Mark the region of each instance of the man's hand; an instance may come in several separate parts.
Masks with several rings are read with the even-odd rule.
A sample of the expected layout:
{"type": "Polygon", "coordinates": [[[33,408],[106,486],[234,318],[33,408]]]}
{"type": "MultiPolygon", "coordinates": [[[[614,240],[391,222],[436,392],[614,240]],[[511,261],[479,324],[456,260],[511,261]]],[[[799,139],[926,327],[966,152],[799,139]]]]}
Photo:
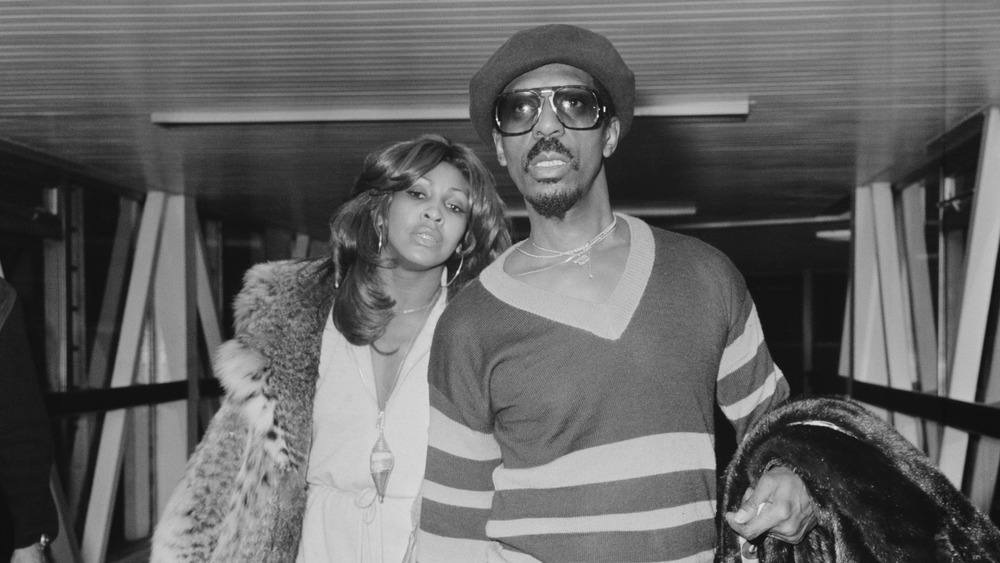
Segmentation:
{"type": "Polygon", "coordinates": [[[11,563],[46,563],[44,552],[39,545],[35,544],[22,548],[14,550],[14,551],[10,560],[11,563]]]}
{"type": "Polygon", "coordinates": [[[765,533],[769,536],[791,544],[798,544],[815,525],[817,520],[813,503],[803,482],[794,472],[785,467],[777,466],[764,473],[759,480],[756,487],[745,492],[741,506],[736,512],[726,512],[725,518],[734,531],[746,539],[751,540],[765,533]]]}

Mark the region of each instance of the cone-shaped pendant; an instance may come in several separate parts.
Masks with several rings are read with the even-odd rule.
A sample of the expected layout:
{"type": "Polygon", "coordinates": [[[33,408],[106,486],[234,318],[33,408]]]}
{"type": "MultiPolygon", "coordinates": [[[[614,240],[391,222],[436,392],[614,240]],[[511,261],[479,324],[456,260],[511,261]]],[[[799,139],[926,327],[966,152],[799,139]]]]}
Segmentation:
{"type": "Polygon", "coordinates": [[[376,490],[379,501],[383,502],[389,477],[394,465],[394,457],[391,451],[380,427],[379,434],[370,456],[370,471],[376,490]]]}

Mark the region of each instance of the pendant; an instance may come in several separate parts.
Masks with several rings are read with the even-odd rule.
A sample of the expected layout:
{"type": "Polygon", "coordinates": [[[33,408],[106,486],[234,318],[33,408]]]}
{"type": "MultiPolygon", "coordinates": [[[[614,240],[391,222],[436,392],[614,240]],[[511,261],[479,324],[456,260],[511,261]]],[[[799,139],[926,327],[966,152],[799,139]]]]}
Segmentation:
{"type": "Polygon", "coordinates": [[[378,422],[378,437],[373,447],[370,457],[370,471],[376,490],[379,502],[384,502],[384,498],[389,477],[394,465],[394,457],[384,436],[383,427],[384,413],[380,411],[378,422]]]}
{"type": "Polygon", "coordinates": [[[572,259],[572,262],[578,265],[578,266],[582,266],[586,264],[590,261],[590,256],[587,254],[580,254],[572,259]]]}

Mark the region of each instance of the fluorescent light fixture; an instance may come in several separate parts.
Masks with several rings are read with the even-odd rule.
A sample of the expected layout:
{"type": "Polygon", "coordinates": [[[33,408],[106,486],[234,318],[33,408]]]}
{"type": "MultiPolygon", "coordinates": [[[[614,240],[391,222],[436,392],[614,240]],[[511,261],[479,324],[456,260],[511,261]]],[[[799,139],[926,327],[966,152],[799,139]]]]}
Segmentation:
{"type": "Polygon", "coordinates": [[[796,217],[763,219],[710,221],[695,223],[682,223],[669,225],[669,230],[710,230],[736,228],[790,226],[833,223],[835,224],[850,220],[850,212],[838,215],[828,216],[796,217]]]}
{"type": "Polygon", "coordinates": [[[394,107],[361,107],[345,109],[307,110],[184,111],[170,112],[155,112],[150,115],[152,123],[167,126],[186,125],[239,124],[349,122],[382,121],[469,120],[467,108],[458,106],[413,106],[404,108],[394,107]]]}
{"type": "Polygon", "coordinates": [[[837,229],[833,230],[820,230],[815,232],[816,238],[823,240],[835,242],[849,242],[851,238],[851,231],[848,229],[837,229]]]}
{"type": "MultiPolygon", "coordinates": [[[[411,121],[453,121],[469,119],[467,106],[462,103],[444,106],[433,106],[383,107],[376,106],[332,109],[296,110],[265,110],[207,111],[200,110],[155,112],[150,115],[151,123],[164,126],[244,124],[350,122],[411,121]]],[[[637,106],[634,111],[637,117],[732,117],[745,118],[749,113],[751,103],[746,95],[731,96],[707,94],[703,95],[681,95],[650,98],[649,103],[637,106]]]]}
{"type": "Polygon", "coordinates": [[[694,95],[673,95],[653,97],[641,100],[641,104],[634,108],[634,116],[639,117],[688,117],[692,118],[701,117],[738,118],[744,119],[749,115],[751,104],[749,95],[696,94],[694,95]]]}
{"type": "MultiPolygon", "coordinates": [[[[692,202],[678,201],[676,202],[653,202],[641,205],[612,205],[613,211],[637,217],[650,218],[688,216],[696,214],[696,205],[692,202]]],[[[511,218],[526,218],[528,214],[526,207],[510,205],[507,209],[507,216],[511,218]]]]}

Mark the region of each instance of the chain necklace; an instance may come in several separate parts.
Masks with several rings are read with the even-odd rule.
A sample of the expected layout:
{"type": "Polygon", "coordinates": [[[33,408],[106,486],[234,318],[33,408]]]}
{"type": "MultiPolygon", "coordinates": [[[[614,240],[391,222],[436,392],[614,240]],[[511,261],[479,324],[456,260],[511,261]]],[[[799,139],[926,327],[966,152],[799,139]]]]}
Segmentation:
{"type": "MultiPolygon", "coordinates": [[[[556,267],[570,262],[571,258],[567,258],[567,259],[559,261],[553,264],[540,268],[523,272],[512,274],[512,277],[519,277],[542,272],[552,269],[556,267]]],[[[589,277],[593,278],[592,271],[589,277]]]]}
{"type": "MultiPolygon", "coordinates": [[[[558,251],[541,247],[529,238],[528,242],[536,249],[550,254],[541,255],[531,253],[523,249],[523,244],[516,245],[516,249],[521,253],[531,258],[540,259],[547,259],[565,257],[565,259],[544,267],[520,273],[513,275],[517,277],[542,272],[571,262],[579,266],[591,263],[590,251],[595,246],[612,234],[617,225],[618,217],[614,215],[613,220],[607,227],[586,243],[576,248],[564,251],[558,251]]],[[[588,277],[593,280],[592,265],[589,265],[590,270],[588,277]]]]}
{"type": "Polygon", "coordinates": [[[421,306],[413,308],[408,309],[404,309],[393,313],[400,315],[410,314],[416,312],[421,311],[428,308],[435,303],[441,290],[440,286],[435,292],[429,301],[425,304],[421,306]]]}
{"type": "MultiPolygon", "coordinates": [[[[379,501],[383,503],[389,477],[394,466],[394,456],[384,436],[385,422],[385,412],[388,402],[398,383],[405,363],[415,341],[426,323],[430,313],[429,306],[435,302],[440,293],[440,287],[431,302],[414,310],[426,310],[420,322],[412,333],[406,346],[402,351],[399,364],[387,391],[383,393],[384,401],[380,401],[379,392],[383,389],[377,376],[374,372],[374,361],[373,365],[374,400],[378,409],[376,424],[378,436],[370,454],[370,471],[379,501]]],[[[366,389],[368,389],[363,373],[359,364],[358,372],[366,389]]],[[[372,343],[372,348],[377,351],[372,343]]]]}
{"type": "Polygon", "coordinates": [[[543,252],[550,253],[547,255],[534,255],[521,250],[522,253],[534,258],[551,258],[565,256],[575,256],[587,253],[591,248],[605,239],[613,232],[617,225],[618,219],[617,215],[613,215],[613,221],[603,230],[596,235],[586,243],[576,248],[564,251],[558,251],[545,248],[538,245],[529,237],[529,242],[534,248],[543,252]]]}

